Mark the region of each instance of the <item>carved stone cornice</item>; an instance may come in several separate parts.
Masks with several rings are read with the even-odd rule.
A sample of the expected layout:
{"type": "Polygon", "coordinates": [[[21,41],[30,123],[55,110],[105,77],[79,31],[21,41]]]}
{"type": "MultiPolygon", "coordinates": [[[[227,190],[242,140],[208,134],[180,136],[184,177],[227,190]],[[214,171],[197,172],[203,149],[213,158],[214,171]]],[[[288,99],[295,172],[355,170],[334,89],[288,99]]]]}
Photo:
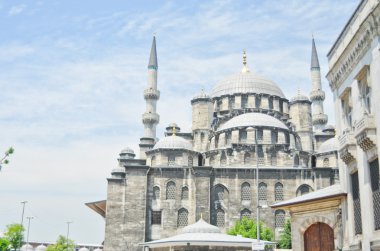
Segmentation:
{"type": "Polygon", "coordinates": [[[341,55],[339,55],[339,58],[330,69],[326,77],[329,81],[330,86],[332,90],[337,89],[343,82],[366,53],[370,49],[372,40],[379,35],[378,21],[370,14],[365,21],[361,25],[361,26],[353,38],[349,43],[341,55]]]}
{"type": "Polygon", "coordinates": [[[348,165],[348,164],[356,159],[356,143],[352,132],[350,131],[349,131],[344,134],[338,137],[339,141],[339,154],[341,159],[348,165]]]}
{"type": "Polygon", "coordinates": [[[355,137],[357,141],[357,144],[366,152],[372,148],[376,146],[377,142],[376,137],[376,128],[374,118],[374,116],[372,115],[365,114],[361,119],[354,123],[355,129],[355,137]]]}

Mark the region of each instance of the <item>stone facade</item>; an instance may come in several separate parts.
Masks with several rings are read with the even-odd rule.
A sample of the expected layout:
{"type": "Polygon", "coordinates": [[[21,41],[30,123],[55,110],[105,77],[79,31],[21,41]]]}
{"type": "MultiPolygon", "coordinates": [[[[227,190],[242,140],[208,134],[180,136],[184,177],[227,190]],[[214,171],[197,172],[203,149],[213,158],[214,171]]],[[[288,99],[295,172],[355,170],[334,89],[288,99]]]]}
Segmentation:
{"type": "MultiPolygon", "coordinates": [[[[147,111],[143,116],[143,121],[146,131],[140,142],[140,159],[136,159],[132,150],[128,148],[120,152],[119,166],[112,171],[112,177],[108,179],[108,190],[106,206],[106,223],[104,251],[142,250],[140,243],[164,238],[177,234],[182,227],[195,222],[203,215],[204,220],[221,228],[224,232],[242,217],[256,217],[257,208],[260,207],[260,219],[274,231],[277,240],[283,229],[285,219],[290,214],[283,210],[275,210],[266,207],[276,202],[292,198],[333,184],[337,175],[336,150],[333,145],[332,152],[320,152],[318,148],[334,136],[324,124],[318,124],[318,133],[313,130],[312,102],[300,93],[289,101],[274,82],[250,72],[248,68],[245,53],[243,60],[243,68],[239,73],[226,78],[215,86],[209,96],[202,92],[191,100],[192,111],[192,132],[181,132],[180,127],[174,123],[168,126],[164,137],[158,141],[152,138],[155,134],[155,126],[159,118],[156,112],[156,102],[159,98],[157,87],[157,58],[154,38],[148,71],[149,77],[148,85],[156,95],[149,95],[146,90],[143,95],[147,101],[147,111]],[[319,158],[331,158],[330,165],[319,165],[319,158]],[[256,170],[259,170],[259,185],[256,181],[256,170]],[[157,119],[148,119],[149,115],[157,119]]],[[[318,116],[323,112],[323,100],[318,99],[318,116]]],[[[318,79],[319,70],[314,67],[312,77],[314,82],[318,79]]]]}

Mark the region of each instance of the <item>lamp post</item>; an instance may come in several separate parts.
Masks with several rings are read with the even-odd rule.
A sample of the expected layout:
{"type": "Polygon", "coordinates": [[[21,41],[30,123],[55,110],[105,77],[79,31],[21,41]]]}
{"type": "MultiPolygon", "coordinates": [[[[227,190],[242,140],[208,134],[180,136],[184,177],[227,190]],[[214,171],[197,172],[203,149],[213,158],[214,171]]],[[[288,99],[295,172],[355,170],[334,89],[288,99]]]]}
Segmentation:
{"type": "Polygon", "coordinates": [[[71,221],[66,222],[67,224],[67,228],[66,243],[67,245],[66,250],[68,250],[69,243],[69,239],[67,238],[69,238],[69,234],[70,224],[74,222],[71,221]]]}
{"type": "Polygon", "coordinates": [[[21,222],[21,226],[23,226],[23,222],[24,216],[25,204],[29,201],[22,201],[21,204],[23,204],[22,215],[21,222]]]}
{"type": "Polygon", "coordinates": [[[254,131],[255,135],[255,146],[256,164],[256,207],[256,214],[257,240],[257,244],[259,247],[260,243],[260,227],[259,223],[260,219],[260,214],[259,195],[259,162],[258,145],[257,132],[257,128],[249,127],[245,130],[250,131],[254,131]]]}
{"type": "Polygon", "coordinates": [[[25,218],[29,219],[28,220],[27,236],[26,245],[27,250],[29,250],[29,237],[30,223],[31,219],[32,219],[34,218],[30,216],[25,218]]]}

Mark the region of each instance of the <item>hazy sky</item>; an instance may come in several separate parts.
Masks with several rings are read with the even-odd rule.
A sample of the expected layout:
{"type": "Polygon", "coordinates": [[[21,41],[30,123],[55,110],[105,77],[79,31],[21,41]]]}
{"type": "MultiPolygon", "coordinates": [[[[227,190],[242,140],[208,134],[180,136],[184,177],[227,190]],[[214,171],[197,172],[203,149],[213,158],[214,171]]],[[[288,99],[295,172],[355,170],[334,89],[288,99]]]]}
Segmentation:
{"type": "Polygon", "coordinates": [[[190,130],[191,116],[190,99],[203,89],[207,92],[220,80],[239,71],[242,65],[242,50],[246,49],[250,69],[276,82],[289,99],[295,95],[299,86],[305,95],[311,91],[310,75],[311,33],[315,36],[322,71],[323,87],[326,92],[325,108],[330,119],[329,123],[333,123],[332,97],[325,76],[328,70],[326,55],[356,7],[359,0],[267,1],[250,0],[242,1],[133,1],[58,0],[34,1],[0,0],[0,152],[12,146],[16,149],[9,166],[4,167],[0,174],[0,231],[4,231],[5,225],[21,221],[21,201],[27,200],[25,216],[33,216],[30,231],[30,240],[54,241],[59,234],[66,234],[66,221],[71,221],[70,237],[80,243],[101,243],[104,237],[104,220],[83,203],[106,199],[106,179],[117,164],[118,152],[127,145],[137,151],[139,138],[143,135],[141,116],[145,108],[143,92],[147,82],[147,66],[152,37],[156,32],[159,69],[158,87],[162,93],[157,108],[161,118],[158,128],[158,137],[162,137],[164,128],[171,122],[177,122],[184,132],[190,130]]]}

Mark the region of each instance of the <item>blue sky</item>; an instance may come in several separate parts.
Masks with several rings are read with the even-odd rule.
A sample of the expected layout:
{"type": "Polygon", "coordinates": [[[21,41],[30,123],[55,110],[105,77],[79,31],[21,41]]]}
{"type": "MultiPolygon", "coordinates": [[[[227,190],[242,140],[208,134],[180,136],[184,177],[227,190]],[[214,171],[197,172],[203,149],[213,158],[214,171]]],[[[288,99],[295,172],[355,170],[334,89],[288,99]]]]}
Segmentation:
{"type": "Polygon", "coordinates": [[[139,137],[143,135],[141,116],[146,106],[142,94],[147,82],[147,66],[152,36],[156,32],[159,67],[159,78],[158,85],[161,92],[158,109],[161,119],[158,129],[158,136],[162,138],[163,130],[170,122],[177,122],[184,132],[190,130],[191,116],[190,99],[203,89],[207,92],[219,81],[228,75],[236,73],[241,67],[242,50],[246,49],[250,69],[276,82],[289,99],[296,94],[298,87],[307,95],[311,90],[310,75],[311,34],[314,34],[322,70],[323,87],[326,92],[325,110],[333,124],[332,97],[325,76],[328,70],[326,54],[358,4],[359,0],[267,1],[113,1],[74,0],[60,1],[10,1],[0,0],[0,150],[12,145],[16,150],[9,166],[4,167],[0,174],[0,231],[4,230],[6,224],[21,221],[21,201],[28,200],[25,216],[33,216],[30,234],[30,240],[54,241],[58,235],[66,232],[66,221],[73,221],[70,232],[73,239],[82,243],[100,243],[104,238],[104,220],[84,206],[85,202],[106,199],[106,178],[117,164],[117,156],[122,148],[129,146],[137,150],[139,137]]]}

